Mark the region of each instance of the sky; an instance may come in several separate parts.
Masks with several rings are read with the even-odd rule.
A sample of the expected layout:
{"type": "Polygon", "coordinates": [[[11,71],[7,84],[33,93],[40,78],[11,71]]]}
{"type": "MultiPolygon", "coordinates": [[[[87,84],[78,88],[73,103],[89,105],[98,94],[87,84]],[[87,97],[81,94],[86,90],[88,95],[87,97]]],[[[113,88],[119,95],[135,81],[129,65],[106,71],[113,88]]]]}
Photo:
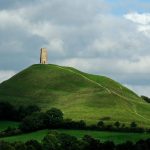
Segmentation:
{"type": "Polygon", "coordinates": [[[40,47],[44,47],[48,49],[49,57],[49,63],[67,66],[71,66],[83,71],[94,74],[104,75],[113,79],[123,84],[136,92],[140,95],[145,95],[150,97],[150,18],[150,0],[18,0],[0,0],[0,82],[4,81],[25,68],[33,64],[39,64],[40,47]]]}

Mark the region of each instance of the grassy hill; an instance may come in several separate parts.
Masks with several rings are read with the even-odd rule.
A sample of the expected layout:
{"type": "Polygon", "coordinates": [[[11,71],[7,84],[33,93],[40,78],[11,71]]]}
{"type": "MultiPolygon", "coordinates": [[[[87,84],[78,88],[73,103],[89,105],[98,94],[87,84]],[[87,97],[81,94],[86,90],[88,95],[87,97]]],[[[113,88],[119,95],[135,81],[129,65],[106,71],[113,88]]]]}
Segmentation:
{"type": "Polygon", "coordinates": [[[18,106],[19,105],[38,104],[44,111],[52,107],[56,107],[61,109],[64,113],[65,118],[71,118],[75,120],[83,119],[89,123],[95,123],[102,118],[111,118],[106,122],[110,122],[119,121],[128,124],[133,121],[137,122],[141,126],[150,127],[150,105],[144,101],[133,92],[120,84],[106,77],[102,76],[88,74],[69,67],[64,67],[56,65],[41,65],[37,64],[39,65],[34,65],[26,69],[14,76],[10,79],[0,84],[0,101],[8,101],[18,106]]]}

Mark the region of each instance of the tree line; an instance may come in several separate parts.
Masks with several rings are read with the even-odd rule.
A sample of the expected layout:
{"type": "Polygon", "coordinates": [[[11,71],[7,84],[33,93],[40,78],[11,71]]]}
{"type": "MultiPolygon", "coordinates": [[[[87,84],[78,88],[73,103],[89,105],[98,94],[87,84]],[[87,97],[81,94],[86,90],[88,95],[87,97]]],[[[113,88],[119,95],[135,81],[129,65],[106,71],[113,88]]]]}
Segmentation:
{"type": "Polygon", "coordinates": [[[79,129],[90,130],[109,131],[128,132],[150,132],[150,130],[148,129],[139,128],[135,122],[131,122],[129,127],[125,126],[126,125],[117,121],[112,124],[105,124],[105,122],[101,120],[96,124],[92,125],[87,125],[85,121],[83,120],[75,121],[71,119],[65,119],[61,110],[56,108],[50,108],[52,109],[45,111],[47,112],[42,112],[39,107],[35,105],[25,106],[20,106],[16,109],[14,106],[7,102],[0,102],[0,120],[11,120],[20,121],[20,127],[16,129],[8,127],[7,129],[1,132],[0,133],[0,137],[8,136],[13,135],[20,134],[26,132],[30,132],[45,129],[56,129],[60,128],[65,129],[79,129]]]}
{"type": "Polygon", "coordinates": [[[0,141],[0,150],[150,150],[150,139],[145,140],[141,140],[135,143],[133,143],[129,141],[126,142],[121,144],[113,144],[115,143],[111,141],[101,142],[100,140],[92,138],[91,136],[87,135],[86,135],[81,139],[79,139],[73,136],[67,134],[55,132],[51,132],[45,136],[42,140],[41,142],[35,141],[37,140],[32,140],[25,142],[15,142],[11,143],[3,141],[0,141]]]}

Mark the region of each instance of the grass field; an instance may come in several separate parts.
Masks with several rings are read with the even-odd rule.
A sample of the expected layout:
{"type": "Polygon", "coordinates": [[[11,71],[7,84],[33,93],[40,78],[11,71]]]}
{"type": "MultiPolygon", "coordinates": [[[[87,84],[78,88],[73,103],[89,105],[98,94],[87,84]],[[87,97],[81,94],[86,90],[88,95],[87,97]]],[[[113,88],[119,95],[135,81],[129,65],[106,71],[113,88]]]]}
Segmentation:
{"type": "MultiPolygon", "coordinates": [[[[85,135],[89,135],[102,141],[103,142],[108,140],[113,141],[116,143],[122,143],[129,140],[135,142],[141,139],[146,139],[150,138],[150,134],[140,133],[125,133],[109,132],[92,131],[76,130],[56,130],[60,133],[66,133],[70,135],[76,136],[77,138],[81,138],[85,135]]],[[[0,138],[0,140],[3,140],[11,142],[19,141],[23,141],[24,142],[28,140],[35,139],[39,141],[41,141],[46,134],[48,134],[49,131],[47,130],[43,130],[35,132],[32,133],[24,134],[16,136],[8,137],[4,138],[0,138]]]]}
{"type": "Polygon", "coordinates": [[[108,123],[114,123],[115,121],[119,121],[128,125],[134,121],[140,126],[145,127],[150,127],[150,105],[144,101],[137,95],[133,92],[120,84],[109,78],[103,76],[93,75],[81,72],[73,68],[68,67],[64,67],[56,65],[34,65],[24,70],[10,79],[0,84],[0,101],[8,101],[17,106],[20,105],[24,105],[35,104],[39,105],[42,109],[44,111],[52,107],[56,107],[62,110],[65,118],[70,118],[74,120],[85,120],[89,124],[96,124],[100,119],[106,117],[111,119],[106,122],[108,123]]]}
{"type": "Polygon", "coordinates": [[[0,121],[0,131],[2,131],[8,128],[9,127],[14,127],[12,128],[18,127],[19,123],[18,122],[8,121],[0,121]]]}

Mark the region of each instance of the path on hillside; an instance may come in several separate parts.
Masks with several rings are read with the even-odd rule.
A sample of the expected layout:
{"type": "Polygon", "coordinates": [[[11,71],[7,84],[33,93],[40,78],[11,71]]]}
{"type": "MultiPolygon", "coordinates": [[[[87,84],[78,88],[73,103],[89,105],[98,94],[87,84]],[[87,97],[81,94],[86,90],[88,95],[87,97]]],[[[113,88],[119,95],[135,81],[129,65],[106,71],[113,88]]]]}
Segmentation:
{"type": "MultiPolygon", "coordinates": [[[[106,90],[109,94],[113,94],[118,96],[119,97],[120,97],[129,102],[135,102],[136,101],[131,100],[129,101],[129,99],[122,95],[121,95],[115,91],[111,90],[106,87],[105,87],[99,83],[90,79],[82,74],[74,71],[67,68],[64,68],[60,66],[56,66],[61,69],[66,70],[73,73],[78,75],[95,84],[106,90]]],[[[145,120],[146,120],[150,121],[150,119],[146,118],[143,116],[137,113],[136,107],[130,110],[131,112],[132,113],[133,113],[142,118],[145,120]]],[[[138,102],[137,103],[143,104],[144,103],[138,102]]]]}

